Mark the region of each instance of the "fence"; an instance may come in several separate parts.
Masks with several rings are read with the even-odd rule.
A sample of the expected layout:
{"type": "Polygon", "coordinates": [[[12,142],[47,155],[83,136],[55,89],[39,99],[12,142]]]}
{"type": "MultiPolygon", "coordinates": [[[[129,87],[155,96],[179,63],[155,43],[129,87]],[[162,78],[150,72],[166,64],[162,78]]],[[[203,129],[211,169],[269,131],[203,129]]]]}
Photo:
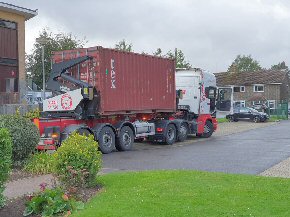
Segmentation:
{"type": "Polygon", "coordinates": [[[266,113],[273,119],[278,119],[287,120],[289,116],[289,112],[288,110],[289,108],[288,101],[276,101],[273,100],[269,101],[260,102],[262,101],[255,102],[251,101],[246,101],[245,103],[241,103],[242,107],[243,106],[251,107],[259,111],[265,112],[266,113]]]}

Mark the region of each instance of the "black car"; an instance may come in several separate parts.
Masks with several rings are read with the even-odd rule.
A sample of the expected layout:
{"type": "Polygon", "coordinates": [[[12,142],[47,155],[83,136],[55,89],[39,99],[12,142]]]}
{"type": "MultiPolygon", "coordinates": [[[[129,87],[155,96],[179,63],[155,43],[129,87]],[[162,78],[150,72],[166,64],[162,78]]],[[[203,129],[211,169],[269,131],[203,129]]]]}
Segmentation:
{"type": "Polygon", "coordinates": [[[230,114],[225,117],[230,121],[237,121],[241,119],[249,119],[255,122],[263,122],[268,121],[266,120],[270,118],[269,117],[266,113],[260,112],[252,108],[245,107],[241,107],[239,108],[235,108],[233,114],[230,114]]]}

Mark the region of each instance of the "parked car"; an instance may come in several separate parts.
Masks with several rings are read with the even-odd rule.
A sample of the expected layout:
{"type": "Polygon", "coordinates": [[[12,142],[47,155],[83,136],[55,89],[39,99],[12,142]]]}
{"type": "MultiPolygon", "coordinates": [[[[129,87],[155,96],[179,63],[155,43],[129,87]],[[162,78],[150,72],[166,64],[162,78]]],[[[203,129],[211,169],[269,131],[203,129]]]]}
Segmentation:
{"type": "Polygon", "coordinates": [[[237,107],[239,108],[235,108],[233,114],[230,114],[225,117],[230,121],[235,121],[235,122],[241,119],[249,119],[257,123],[258,122],[264,122],[268,120],[269,118],[268,114],[264,113],[265,112],[260,112],[252,108],[246,107],[237,107]]]}

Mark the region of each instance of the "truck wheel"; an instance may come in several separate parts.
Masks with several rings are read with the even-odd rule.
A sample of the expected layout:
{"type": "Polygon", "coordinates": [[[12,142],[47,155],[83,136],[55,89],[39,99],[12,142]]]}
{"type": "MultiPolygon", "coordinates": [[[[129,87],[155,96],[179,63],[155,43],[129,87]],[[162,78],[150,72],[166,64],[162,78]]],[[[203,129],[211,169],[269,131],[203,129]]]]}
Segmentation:
{"type": "Polygon", "coordinates": [[[111,127],[106,126],[104,127],[103,127],[98,136],[99,149],[100,149],[103,154],[107,154],[113,151],[115,147],[115,136],[114,132],[111,127]]]}
{"type": "Polygon", "coordinates": [[[133,145],[134,139],[134,134],[132,130],[129,126],[123,126],[120,131],[119,136],[116,142],[116,149],[119,151],[127,151],[131,150],[133,145]]]}
{"type": "Polygon", "coordinates": [[[208,138],[213,134],[214,128],[212,122],[208,121],[207,120],[204,126],[204,132],[199,136],[203,138],[208,138]]]}
{"type": "Polygon", "coordinates": [[[91,132],[88,130],[84,128],[81,128],[75,131],[78,133],[78,134],[87,136],[91,135],[91,132]]]}
{"type": "Polygon", "coordinates": [[[172,145],[176,140],[176,128],[173,124],[169,124],[167,127],[165,134],[165,144],[170,145],[172,145]]]}
{"type": "Polygon", "coordinates": [[[181,142],[185,141],[187,139],[188,133],[189,130],[187,125],[186,123],[182,123],[180,127],[179,132],[178,141],[181,142]]]}

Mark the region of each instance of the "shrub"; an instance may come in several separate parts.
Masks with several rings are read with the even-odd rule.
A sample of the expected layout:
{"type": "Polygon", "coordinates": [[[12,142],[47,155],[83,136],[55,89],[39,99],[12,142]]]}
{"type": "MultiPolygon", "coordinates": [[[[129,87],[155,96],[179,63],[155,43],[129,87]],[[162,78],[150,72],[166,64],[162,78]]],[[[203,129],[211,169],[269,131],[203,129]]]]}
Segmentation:
{"type": "Polygon", "coordinates": [[[52,216],[56,214],[66,214],[66,216],[70,215],[72,211],[83,209],[84,205],[82,201],[77,201],[66,194],[60,188],[52,189],[46,189],[42,187],[42,191],[34,196],[29,196],[28,199],[29,200],[26,204],[26,208],[23,214],[24,216],[28,216],[32,214],[36,214],[37,215],[41,214],[43,216],[52,216]]]}
{"type": "Polygon", "coordinates": [[[85,135],[80,135],[74,132],[68,139],[63,142],[61,147],[57,151],[55,154],[56,172],[61,182],[68,187],[80,187],[93,186],[96,182],[97,173],[100,169],[101,163],[101,153],[98,149],[98,143],[95,141],[93,136],[86,137],[85,135]]]}
{"type": "Polygon", "coordinates": [[[29,157],[27,162],[25,163],[24,170],[31,173],[36,174],[46,174],[53,173],[54,169],[54,154],[49,154],[45,152],[39,152],[34,154],[29,157]]]}
{"type": "Polygon", "coordinates": [[[10,136],[9,132],[7,129],[1,128],[0,131],[0,209],[4,204],[5,200],[4,199],[3,192],[4,188],[4,184],[7,180],[9,176],[9,173],[12,162],[12,140],[10,136]]]}
{"type": "Polygon", "coordinates": [[[40,118],[40,111],[37,107],[36,109],[30,111],[24,114],[24,117],[29,118],[27,119],[40,118]]]}
{"type": "Polygon", "coordinates": [[[23,163],[26,158],[30,155],[35,148],[39,141],[39,132],[37,128],[31,121],[26,118],[22,117],[19,115],[4,115],[0,116],[0,127],[7,128],[9,131],[12,138],[13,146],[12,153],[12,157],[14,165],[17,165],[23,163]]]}

